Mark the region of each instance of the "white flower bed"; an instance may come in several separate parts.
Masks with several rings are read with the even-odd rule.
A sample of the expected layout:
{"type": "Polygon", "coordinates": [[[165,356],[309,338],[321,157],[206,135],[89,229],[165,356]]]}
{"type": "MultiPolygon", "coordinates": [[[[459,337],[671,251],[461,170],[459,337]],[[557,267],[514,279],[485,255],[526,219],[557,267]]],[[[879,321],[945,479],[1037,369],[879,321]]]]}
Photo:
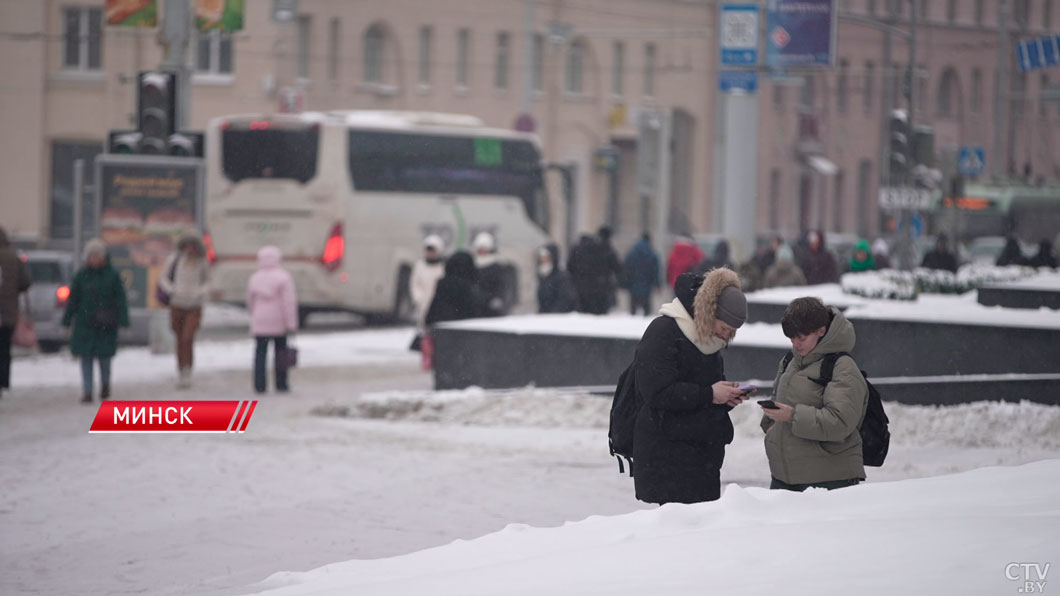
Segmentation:
{"type": "Polygon", "coordinates": [[[844,293],[878,299],[905,300],[916,300],[918,293],[947,294],[962,294],[988,284],[1015,281],[1034,275],[1036,271],[1032,268],[1015,266],[1000,267],[987,265],[969,264],[960,268],[956,274],[947,271],[921,268],[917,268],[912,271],[902,271],[890,269],[858,273],[844,274],[841,279],[841,286],[844,293]]]}

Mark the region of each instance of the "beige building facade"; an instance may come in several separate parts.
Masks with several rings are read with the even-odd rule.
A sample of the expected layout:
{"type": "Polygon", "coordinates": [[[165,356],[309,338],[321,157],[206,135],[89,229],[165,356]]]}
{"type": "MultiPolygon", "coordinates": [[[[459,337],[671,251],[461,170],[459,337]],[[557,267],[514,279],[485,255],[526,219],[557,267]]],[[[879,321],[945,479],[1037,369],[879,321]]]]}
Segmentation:
{"type": "MultiPolygon", "coordinates": [[[[274,21],[272,0],[247,0],[244,30],[230,34],[213,33],[194,39],[187,54],[192,70],[188,129],[201,130],[211,117],[236,113],[367,108],[472,113],[494,126],[510,128],[525,110],[532,116],[548,161],[573,169],[573,200],[568,203],[554,182],[552,236],[562,242],[604,224],[613,226],[619,249],[627,248],[643,230],[656,230],[655,197],[639,197],[635,182],[639,114],[661,110],[672,116],[674,133],[669,171],[669,233],[722,232],[711,219],[712,180],[718,54],[716,28],[719,2],[687,0],[388,1],[300,0],[298,17],[284,24],[274,21]],[[602,148],[618,150],[617,169],[608,172],[599,156],[602,148]]],[[[73,159],[90,159],[104,150],[108,130],[134,128],[136,72],[158,68],[163,56],[156,31],[104,26],[102,0],[0,0],[0,117],[5,133],[0,143],[0,223],[14,236],[59,243],[72,235],[73,159]]],[[[884,153],[884,122],[891,107],[906,107],[898,75],[907,61],[907,41],[892,35],[889,61],[884,31],[870,19],[907,30],[912,5],[907,1],[841,0],[836,68],[809,73],[760,73],[757,182],[756,219],[758,232],[793,235],[808,228],[875,236],[888,225],[875,205],[884,153]]],[[[1049,0],[918,0],[916,122],[933,126],[940,156],[969,144],[992,150],[1000,2],[1011,10],[1011,42],[1057,30],[1060,19],[1049,0]]],[[[1055,179],[1060,171],[1060,107],[1046,93],[1060,77],[1056,70],[1020,74],[1010,53],[1012,92],[1002,118],[1004,168],[1055,179]]]]}

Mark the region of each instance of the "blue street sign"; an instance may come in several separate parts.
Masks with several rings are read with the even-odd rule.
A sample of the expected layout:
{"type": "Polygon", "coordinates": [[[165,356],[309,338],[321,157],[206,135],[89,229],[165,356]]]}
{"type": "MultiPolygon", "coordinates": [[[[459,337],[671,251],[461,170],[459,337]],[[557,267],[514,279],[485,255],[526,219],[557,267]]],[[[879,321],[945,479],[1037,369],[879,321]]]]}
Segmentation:
{"type": "Polygon", "coordinates": [[[719,89],[723,92],[732,92],[755,93],[757,89],[757,72],[746,70],[723,70],[719,72],[719,89]]]}
{"type": "Polygon", "coordinates": [[[789,67],[828,67],[834,64],[837,14],[834,0],[769,0],[767,6],[766,50],[765,61],[767,65],[778,68],[789,67]]]}
{"type": "Polygon", "coordinates": [[[758,6],[743,4],[741,5],[722,5],[720,19],[720,53],[722,66],[753,66],[757,64],[758,58],[758,6]]]}
{"type": "Polygon", "coordinates": [[[985,150],[981,147],[969,146],[960,147],[958,157],[958,172],[963,175],[972,176],[978,176],[984,171],[985,165],[985,150]]]}

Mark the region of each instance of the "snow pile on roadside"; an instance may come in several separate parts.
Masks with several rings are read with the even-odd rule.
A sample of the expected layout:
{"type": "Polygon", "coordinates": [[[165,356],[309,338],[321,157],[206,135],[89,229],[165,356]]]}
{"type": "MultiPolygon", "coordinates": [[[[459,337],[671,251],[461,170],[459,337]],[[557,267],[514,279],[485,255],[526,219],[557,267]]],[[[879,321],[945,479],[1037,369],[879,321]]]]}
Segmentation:
{"type": "MultiPolygon", "coordinates": [[[[508,390],[487,390],[474,387],[464,390],[440,391],[392,391],[364,394],[352,402],[333,403],[317,407],[312,411],[314,415],[482,426],[569,428],[608,428],[611,396],[532,387],[508,390]]],[[[919,406],[885,403],[893,441],[919,445],[943,445],[967,447],[1009,447],[1032,446],[1041,449],[1060,449],[1060,408],[1029,402],[1013,403],[984,401],[953,406],[919,406]]],[[[757,439],[763,435],[760,427],[761,411],[752,401],[734,409],[731,414],[737,437],[757,439]]]]}
{"type": "Polygon", "coordinates": [[[868,484],[837,491],[814,490],[798,493],[728,485],[719,501],[689,505],[676,504],[610,517],[598,516],[548,529],[517,524],[476,539],[384,559],[345,561],[306,572],[277,572],[256,587],[273,596],[431,594],[435,596],[513,595],[566,595],[727,594],[774,595],[779,585],[792,594],[855,594],[866,596],[901,594],[997,594],[1027,592],[1028,582],[1046,580],[1060,533],[1060,460],[1048,460],[1011,468],[985,468],[950,476],[868,484]]]}

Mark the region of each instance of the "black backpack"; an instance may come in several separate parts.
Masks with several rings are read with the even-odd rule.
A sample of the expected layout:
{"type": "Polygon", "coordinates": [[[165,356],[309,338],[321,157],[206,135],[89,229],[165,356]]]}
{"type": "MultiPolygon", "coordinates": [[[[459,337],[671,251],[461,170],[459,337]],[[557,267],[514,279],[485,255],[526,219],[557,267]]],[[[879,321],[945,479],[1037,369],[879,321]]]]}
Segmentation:
{"type": "MultiPolygon", "coordinates": [[[[862,369],[861,373],[865,378],[869,393],[865,416],[859,428],[862,440],[863,460],[864,465],[876,467],[882,466],[888,453],[890,436],[888,426],[889,420],[884,410],[881,395],[872,383],[868,381],[866,373],[862,369]]],[[[848,352],[825,354],[822,361],[820,378],[810,379],[823,387],[831,381],[836,361],[842,356],[849,356],[853,358],[848,352]]],[[[794,357],[793,353],[789,352],[784,357],[782,371],[786,369],[787,365],[794,357]]]]}
{"type": "Polygon", "coordinates": [[[634,474],[632,453],[635,423],[640,406],[634,380],[633,364],[630,364],[620,376],[616,387],[610,412],[609,441],[610,454],[618,458],[619,472],[624,473],[627,466],[631,478],[634,474]]]}

